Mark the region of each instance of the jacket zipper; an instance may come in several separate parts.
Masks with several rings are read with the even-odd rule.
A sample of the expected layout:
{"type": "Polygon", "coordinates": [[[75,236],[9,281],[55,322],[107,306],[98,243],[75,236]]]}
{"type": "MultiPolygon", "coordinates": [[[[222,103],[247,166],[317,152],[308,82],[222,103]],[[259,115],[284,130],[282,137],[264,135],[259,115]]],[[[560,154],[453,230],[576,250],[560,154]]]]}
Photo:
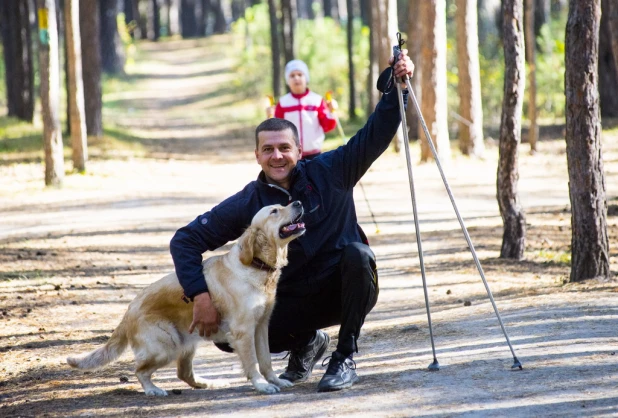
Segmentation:
{"type": "Polygon", "coordinates": [[[283,188],[276,185],[271,184],[267,184],[269,187],[277,189],[281,191],[287,195],[288,197],[288,203],[292,201],[292,197],[290,193],[286,190],[283,188]]]}

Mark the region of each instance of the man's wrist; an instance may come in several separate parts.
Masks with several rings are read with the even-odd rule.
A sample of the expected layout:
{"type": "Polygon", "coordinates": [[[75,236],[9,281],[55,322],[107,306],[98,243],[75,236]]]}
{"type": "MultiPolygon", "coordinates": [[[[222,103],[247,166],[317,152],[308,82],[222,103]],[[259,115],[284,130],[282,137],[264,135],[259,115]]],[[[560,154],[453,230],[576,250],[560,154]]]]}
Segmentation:
{"type": "Polygon", "coordinates": [[[206,298],[210,299],[210,296],[208,290],[204,290],[195,294],[189,298],[193,303],[197,297],[197,299],[202,299],[206,298]]]}

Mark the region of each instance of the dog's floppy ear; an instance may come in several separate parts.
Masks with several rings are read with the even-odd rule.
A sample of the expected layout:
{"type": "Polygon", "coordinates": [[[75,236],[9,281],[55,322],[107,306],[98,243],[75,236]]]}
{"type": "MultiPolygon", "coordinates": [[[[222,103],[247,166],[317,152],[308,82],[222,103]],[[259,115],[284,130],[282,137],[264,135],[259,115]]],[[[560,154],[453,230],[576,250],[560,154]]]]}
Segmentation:
{"type": "Polygon", "coordinates": [[[253,253],[254,241],[255,243],[256,228],[251,227],[245,231],[241,238],[239,242],[240,250],[240,260],[242,264],[246,265],[250,265],[254,257],[253,253]]]}

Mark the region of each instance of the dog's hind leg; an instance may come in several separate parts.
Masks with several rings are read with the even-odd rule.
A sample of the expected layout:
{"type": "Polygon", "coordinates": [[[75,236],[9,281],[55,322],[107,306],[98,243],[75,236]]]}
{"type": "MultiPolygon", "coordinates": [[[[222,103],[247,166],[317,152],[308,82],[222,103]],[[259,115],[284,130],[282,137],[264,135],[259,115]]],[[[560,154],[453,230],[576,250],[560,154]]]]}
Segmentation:
{"type": "Polygon", "coordinates": [[[173,329],[165,327],[164,323],[155,324],[143,324],[140,333],[132,338],[131,345],[135,354],[136,368],[136,375],[142,386],[146,395],[153,396],[168,396],[166,391],[154,385],[151,380],[153,373],[157,370],[167,365],[174,360],[178,356],[179,344],[179,340],[173,329]]]}
{"type": "Polygon", "coordinates": [[[241,361],[244,370],[247,377],[252,383],[256,390],[261,393],[268,394],[278,393],[280,389],[277,385],[269,383],[260,372],[258,369],[258,361],[256,353],[255,340],[255,327],[251,326],[247,327],[245,323],[244,326],[231,326],[232,332],[230,333],[233,339],[232,344],[241,361]]]}
{"type": "Polygon", "coordinates": [[[170,360],[165,354],[161,356],[154,356],[147,359],[137,361],[136,375],[143,388],[146,395],[153,396],[167,396],[168,392],[158,387],[153,384],[151,379],[154,372],[170,363],[170,360]]]}
{"type": "Polygon", "coordinates": [[[267,380],[269,382],[276,385],[280,388],[284,388],[293,386],[293,383],[284,379],[279,379],[272,369],[271,357],[268,340],[268,319],[265,319],[257,326],[255,339],[256,351],[260,370],[267,380]]]}
{"type": "Polygon", "coordinates": [[[206,388],[213,389],[227,387],[230,385],[226,380],[213,379],[205,379],[194,374],[193,365],[193,360],[195,352],[195,346],[180,354],[177,363],[177,374],[178,378],[186,382],[190,386],[194,388],[206,388]]]}

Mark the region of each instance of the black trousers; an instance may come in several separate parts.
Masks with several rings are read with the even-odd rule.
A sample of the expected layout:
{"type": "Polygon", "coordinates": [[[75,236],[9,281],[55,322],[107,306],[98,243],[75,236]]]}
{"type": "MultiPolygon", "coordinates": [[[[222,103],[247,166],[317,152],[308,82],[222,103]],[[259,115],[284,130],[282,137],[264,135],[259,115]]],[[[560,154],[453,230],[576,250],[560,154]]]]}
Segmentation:
{"type": "Polygon", "coordinates": [[[338,269],[325,281],[324,287],[317,293],[304,297],[296,297],[278,294],[269,326],[269,336],[270,352],[276,353],[302,347],[309,343],[315,334],[316,330],[335,325],[340,325],[337,351],[347,356],[358,351],[357,342],[360,336],[360,331],[366,316],[376,304],[379,290],[375,256],[369,246],[361,243],[353,243],[345,247],[338,269]]]}

